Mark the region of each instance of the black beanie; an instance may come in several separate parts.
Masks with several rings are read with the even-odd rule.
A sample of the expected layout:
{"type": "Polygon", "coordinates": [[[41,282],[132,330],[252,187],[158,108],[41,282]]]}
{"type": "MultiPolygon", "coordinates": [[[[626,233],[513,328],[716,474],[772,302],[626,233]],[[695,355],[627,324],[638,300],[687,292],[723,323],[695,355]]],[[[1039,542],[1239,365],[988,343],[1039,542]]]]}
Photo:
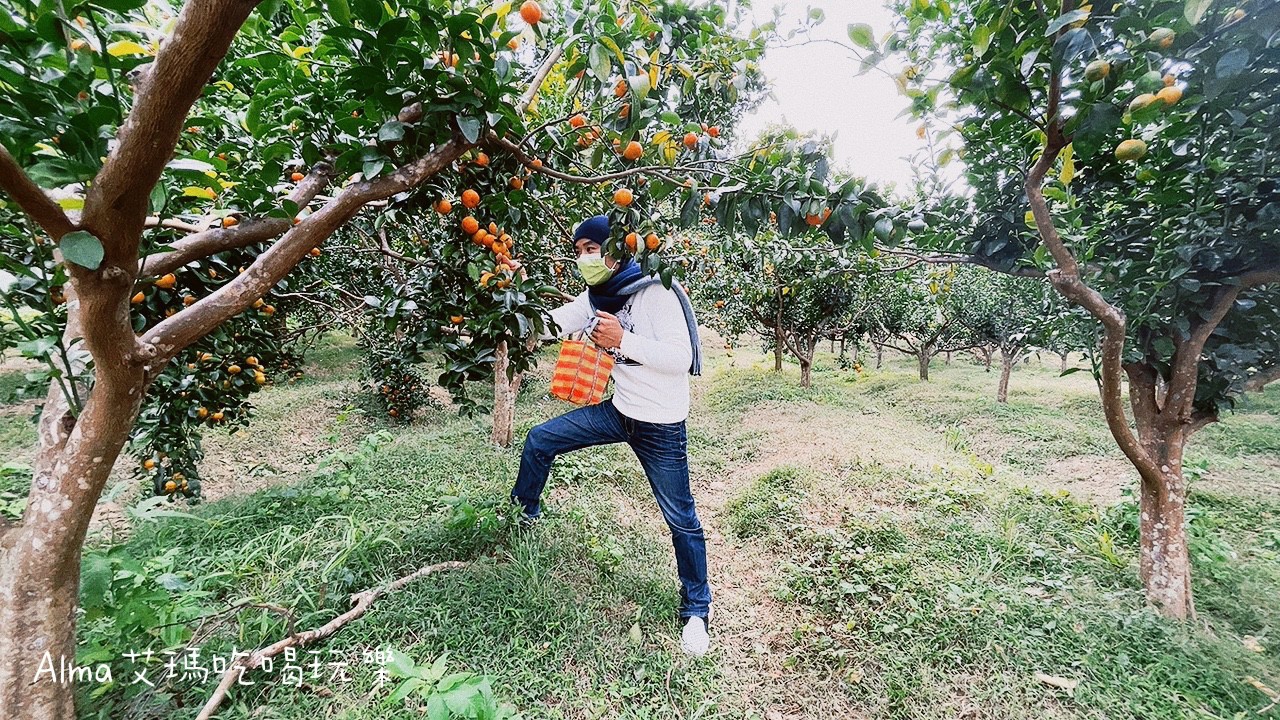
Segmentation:
{"type": "Polygon", "coordinates": [[[610,225],[607,217],[603,215],[597,215],[582,222],[577,228],[574,234],[574,242],[584,238],[603,246],[607,240],[610,234],[610,225]]]}

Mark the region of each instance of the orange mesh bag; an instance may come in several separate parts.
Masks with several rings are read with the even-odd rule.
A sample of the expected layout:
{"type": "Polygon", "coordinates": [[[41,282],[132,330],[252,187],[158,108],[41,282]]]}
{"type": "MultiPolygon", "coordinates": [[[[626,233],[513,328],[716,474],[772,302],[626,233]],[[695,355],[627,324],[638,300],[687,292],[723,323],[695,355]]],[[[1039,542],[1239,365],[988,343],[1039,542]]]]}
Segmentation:
{"type": "Polygon", "coordinates": [[[614,363],[613,356],[592,343],[582,339],[567,339],[563,342],[555,368],[550,391],[552,396],[579,405],[596,405],[603,399],[614,363]]]}

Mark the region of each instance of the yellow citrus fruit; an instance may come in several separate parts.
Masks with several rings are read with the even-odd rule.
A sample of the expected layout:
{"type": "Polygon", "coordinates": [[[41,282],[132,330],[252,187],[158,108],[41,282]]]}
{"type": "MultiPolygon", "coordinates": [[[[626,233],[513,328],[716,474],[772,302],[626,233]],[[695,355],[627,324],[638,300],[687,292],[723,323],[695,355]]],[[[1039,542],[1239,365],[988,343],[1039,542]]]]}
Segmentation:
{"type": "Polygon", "coordinates": [[[1117,147],[1115,151],[1115,156],[1118,160],[1125,161],[1135,162],[1143,157],[1147,151],[1147,147],[1144,141],[1137,139],[1128,139],[1121,142],[1117,147]]]}

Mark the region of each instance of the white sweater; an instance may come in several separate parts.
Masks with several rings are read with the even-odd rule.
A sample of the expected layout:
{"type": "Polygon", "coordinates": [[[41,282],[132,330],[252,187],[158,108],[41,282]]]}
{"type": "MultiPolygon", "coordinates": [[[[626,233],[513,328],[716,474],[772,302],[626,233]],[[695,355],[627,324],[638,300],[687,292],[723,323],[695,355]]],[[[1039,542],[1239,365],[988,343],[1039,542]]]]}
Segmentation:
{"type": "MultiPolygon", "coordinates": [[[[682,306],[676,292],[654,283],[633,294],[616,315],[624,332],[612,375],[614,383],[613,403],[620,413],[635,420],[657,423],[676,423],[687,419],[690,403],[689,370],[692,359],[691,341],[682,306]]],[[[551,315],[560,328],[559,338],[580,332],[595,316],[585,291],[568,304],[551,311],[551,315]]],[[[547,333],[542,339],[556,337],[547,333]]]]}

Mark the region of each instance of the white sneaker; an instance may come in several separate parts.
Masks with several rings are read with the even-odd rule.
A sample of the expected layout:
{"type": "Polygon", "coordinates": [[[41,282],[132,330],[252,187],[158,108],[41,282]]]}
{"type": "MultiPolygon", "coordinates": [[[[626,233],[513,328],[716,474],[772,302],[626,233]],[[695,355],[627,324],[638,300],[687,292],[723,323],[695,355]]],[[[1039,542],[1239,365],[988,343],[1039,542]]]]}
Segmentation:
{"type": "Polygon", "coordinates": [[[681,648],[684,653],[696,657],[700,657],[706,654],[709,649],[710,641],[706,619],[701,617],[689,617],[682,631],[681,642],[681,648]]]}

